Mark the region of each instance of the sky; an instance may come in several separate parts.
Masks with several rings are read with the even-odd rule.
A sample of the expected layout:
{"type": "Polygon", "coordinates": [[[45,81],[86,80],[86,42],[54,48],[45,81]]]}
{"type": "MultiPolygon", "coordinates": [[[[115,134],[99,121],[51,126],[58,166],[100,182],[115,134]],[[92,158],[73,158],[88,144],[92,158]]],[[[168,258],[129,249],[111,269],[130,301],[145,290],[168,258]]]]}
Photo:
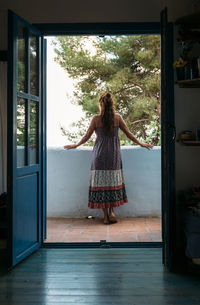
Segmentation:
{"type": "Polygon", "coordinates": [[[63,146],[70,143],[66,138],[62,136],[60,128],[60,124],[69,130],[71,122],[78,121],[83,115],[81,106],[73,105],[70,101],[73,96],[73,88],[74,90],[73,80],[68,77],[67,73],[59,64],[54,61],[55,56],[54,47],[51,43],[53,38],[54,37],[46,37],[47,41],[47,147],[54,147],[63,146]]]}

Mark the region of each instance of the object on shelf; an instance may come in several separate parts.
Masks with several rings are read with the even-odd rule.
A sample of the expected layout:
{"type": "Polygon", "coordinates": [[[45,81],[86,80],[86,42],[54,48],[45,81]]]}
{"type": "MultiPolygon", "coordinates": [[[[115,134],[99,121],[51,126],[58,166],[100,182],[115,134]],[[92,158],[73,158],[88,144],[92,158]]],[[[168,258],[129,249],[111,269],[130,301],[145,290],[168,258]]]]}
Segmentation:
{"type": "MultiPolygon", "coordinates": [[[[193,30],[188,27],[188,22],[194,21],[191,16],[194,16],[196,22],[192,25],[200,24],[200,20],[196,16],[200,16],[200,12],[199,14],[194,14],[190,16],[187,16],[183,18],[179,18],[176,22],[179,26],[177,41],[179,50],[179,60],[174,61],[174,68],[176,68],[176,74],[178,83],[183,80],[191,80],[200,78],[200,60],[199,56],[200,52],[200,32],[194,26],[193,30]]],[[[186,84],[189,85],[189,83],[186,84]]]]}
{"type": "Polygon", "coordinates": [[[200,205],[199,186],[191,188],[185,190],[181,190],[178,195],[179,199],[179,202],[181,206],[180,214],[181,216],[181,222],[185,238],[184,239],[184,248],[186,257],[190,259],[196,258],[200,258],[200,205]]]}
{"type": "Polygon", "coordinates": [[[185,79],[185,64],[186,64],[182,58],[181,58],[178,60],[174,61],[173,66],[175,70],[176,68],[176,74],[177,80],[181,80],[185,79]]]}
{"type": "Polygon", "coordinates": [[[195,79],[199,77],[200,76],[199,73],[198,66],[198,62],[199,58],[193,58],[190,63],[189,66],[190,64],[190,79],[195,79]]]}
{"type": "Polygon", "coordinates": [[[183,66],[184,67],[180,67],[176,68],[176,75],[178,82],[180,80],[184,80],[185,78],[185,67],[183,66]]]}
{"type": "Polygon", "coordinates": [[[196,135],[196,140],[199,141],[200,141],[200,129],[196,129],[195,131],[196,135]]]}
{"type": "Polygon", "coordinates": [[[200,258],[193,258],[192,261],[194,264],[200,265],[200,258]]]}
{"type": "Polygon", "coordinates": [[[179,135],[179,139],[176,141],[179,142],[184,145],[191,146],[200,146],[199,133],[200,131],[196,129],[196,135],[190,130],[186,130],[182,132],[179,135]],[[198,133],[197,135],[197,130],[198,132],[198,133]]]}
{"type": "Polygon", "coordinates": [[[188,62],[184,67],[184,76],[183,80],[186,80],[191,79],[191,70],[190,65],[188,62]]]}
{"type": "Polygon", "coordinates": [[[179,135],[179,140],[182,141],[194,141],[196,138],[194,133],[190,130],[186,130],[182,131],[179,135]]]}
{"type": "Polygon", "coordinates": [[[188,62],[181,61],[185,64],[183,65],[177,66],[175,65],[176,61],[174,64],[176,71],[176,75],[177,81],[187,80],[187,81],[195,79],[198,79],[200,76],[200,59],[198,58],[194,58],[188,62]]]}

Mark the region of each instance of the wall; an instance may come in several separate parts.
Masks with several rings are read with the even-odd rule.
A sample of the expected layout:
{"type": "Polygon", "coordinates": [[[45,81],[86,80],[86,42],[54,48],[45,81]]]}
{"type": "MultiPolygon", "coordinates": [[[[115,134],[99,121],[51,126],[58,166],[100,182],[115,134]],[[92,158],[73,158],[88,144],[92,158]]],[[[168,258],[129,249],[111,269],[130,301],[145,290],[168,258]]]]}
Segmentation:
{"type": "MultiPolygon", "coordinates": [[[[182,250],[182,220],[181,209],[182,203],[179,199],[179,191],[188,189],[195,186],[200,186],[200,168],[199,163],[200,147],[192,146],[186,146],[182,145],[178,142],[176,142],[175,145],[176,163],[175,161],[176,181],[176,246],[182,250]]],[[[192,130],[194,133],[196,129],[200,129],[200,122],[199,118],[200,108],[200,88],[181,88],[176,84],[174,88],[175,102],[175,124],[176,128],[177,138],[179,137],[179,133],[185,130],[192,130]]],[[[177,39],[178,28],[176,25],[174,28],[174,57],[175,59],[179,58],[177,39]]]]}
{"type": "MultiPolygon", "coordinates": [[[[62,148],[48,148],[47,157],[47,215],[51,217],[53,216],[64,217],[85,217],[88,215],[98,216],[102,217],[102,210],[95,210],[87,208],[88,200],[88,195],[89,177],[92,148],[88,147],[85,147],[67,151],[62,148]]],[[[160,216],[161,212],[161,152],[160,147],[155,147],[150,151],[144,148],[130,146],[132,147],[122,147],[122,158],[127,194],[129,202],[123,206],[115,209],[117,217],[131,217],[148,215],[151,216],[160,216]]]]}
{"type": "Polygon", "coordinates": [[[10,9],[31,23],[56,23],[71,22],[71,23],[82,22],[150,22],[159,21],[160,16],[160,12],[166,5],[168,8],[170,21],[174,21],[178,17],[192,12],[192,2],[199,2],[198,0],[194,1],[188,0],[159,0],[142,0],[138,1],[128,0],[119,1],[109,0],[101,0],[101,2],[96,0],[72,1],[61,0],[57,3],[53,0],[36,0],[32,1],[18,0],[1,0],[0,5],[0,49],[6,49],[7,45],[7,10],[10,9]]]}
{"type": "MultiPolygon", "coordinates": [[[[195,11],[199,10],[199,0],[164,0],[160,1],[154,0],[143,0],[137,1],[127,0],[119,1],[109,0],[96,1],[92,0],[78,1],[72,1],[60,0],[58,4],[53,0],[37,0],[33,1],[15,0],[1,0],[0,5],[0,50],[7,50],[7,10],[10,9],[31,23],[37,23],[76,22],[152,22],[159,21],[161,9],[167,6],[168,10],[169,21],[173,21],[178,17],[189,14],[195,11]]],[[[176,163],[177,183],[180,187],[188,185],[193,182],[197,183],[198,174],[196,165],[198,161],[198,149],[192,148],[181,148],[177,143],[176,152],[176,163]],[[184,173],[186,172],[191,175],[191,181],[184,173]],[[193,163],[192,166],[189,166],[188,160],[193,163]],[[183,170],[184,165],[187,167],[187,171],[183,170]]],[[[6,181],[6,174],[4,170],[4,176],[2,179],[3,171],[3,167],[6,163],[6,99],[5,95],[0,94],[0,102],[3,107],[3,112],[2,114],[3,120],[0,116],[0,144],[3,140],[3,145],[0,162],[0,190],[3,189],[2,181],[6,181]],[[2,135],[2,124],[4,129],[2,135]]],[[[183,111],[183,105],[187,105],[186,96],[196,94],[194,90],[175,88],[175,106],[177,130],[186,117],[183,111]]],[[[0,88],[4,87],[4,93],[6,90],[6,79],[7,75],[5,66],[0,72],[0,88]]],[[[198,107],[193,107],[194,103],[190,104],[190,113],[196,113],[198,107]]],[[[188,126],[193,123],[193,118],[189,117],[192,121],[188,122],[188,126]]]]}
{"type": "MultiPolygon", "coordinates": [[[[194,133],[196,129],[200,129],[200,121],[199,117],[200,113],[200,88],[181,88],[176,84],[174,88],[175,98],[175,124],[176,128],[177,138],[178,140],[179,133],[185,130],[192,130],[194,133]]],[[[177,142],[176,142],[175,146],[176,156],[176,184],[177,192],[182,189],[185,189],[194,186],[200,186],[200,172],[199,159],[200,147],[190,146],[184,146],[177,142]]],[[[176,59],[179,58],[179,49],[177,41],[178,28],[176,25],[174,28],[174,56],[176,59]]],[[[200,55],[200,46],[198,49],[200,55]]],[[[176,75],[175,78],[176,81],[176,75]]]]}
{"type": "MultiPolygon", "coordinates": [[[[175,105],[175,121],[176,123],[177,139],[180,132],[184,130],[193,130],[195,133],[195,128],[200,129],[200,89],[198,88],[188,89],[190,88],[179,88],[178,85],[175,89],[175,91],[177,98],[175,105]]],[[[200,160],[200,146],[197,147],[193,146],[184,146],[176,142],[176,183],[177,191],[188,188],[194,186],[200,186],[200,168],[199,164],[200,160]]]]}

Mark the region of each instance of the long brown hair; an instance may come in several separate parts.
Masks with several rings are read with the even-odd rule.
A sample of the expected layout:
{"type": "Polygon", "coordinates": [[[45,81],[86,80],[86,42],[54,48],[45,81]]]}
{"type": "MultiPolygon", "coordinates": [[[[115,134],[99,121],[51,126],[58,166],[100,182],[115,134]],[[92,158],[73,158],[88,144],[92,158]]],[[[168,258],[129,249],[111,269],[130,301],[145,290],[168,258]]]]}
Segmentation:
{"type": "Polygon", "coordinates": [[[112,131],[112,127],[114,126],[114,119],[115,109],[113,99],[111,93],[107,92],[105,93],[104,93],[100,96],[99,101],[100,104],[103,105],[103,112],[101,113],[102,117],[102,121],[103,127],[105,133],[108,134],[112,131]]]}

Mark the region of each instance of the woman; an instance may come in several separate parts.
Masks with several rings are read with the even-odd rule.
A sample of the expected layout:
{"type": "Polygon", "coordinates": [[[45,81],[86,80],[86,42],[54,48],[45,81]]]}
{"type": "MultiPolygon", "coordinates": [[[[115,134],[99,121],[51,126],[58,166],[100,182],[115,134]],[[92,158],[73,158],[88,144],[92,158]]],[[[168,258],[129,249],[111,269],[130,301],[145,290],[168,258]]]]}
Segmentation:
{"type": "Polygon", "coordinates": [[[120,144],[118,136],[118,129],[121,129],[129,139],[143,147],[149,149],[154,146],[146,143],[142,143],[135,138],[128,128],[120,115],[115,112],[113,100],[111,95],[109,92],[102,94],[99,100],[99,106],[100,114],[94,116],[86,133],[79,143],[71,145],[65,145],[64,149],[71,149],[76,148],[87,141],[95,130],[96,136],[97,136],[93,150],[90,177],[89,198],[88,207],[94,209],[103,209],[104,213],[104,224],[114,223],[117,222],[113,208],[122,205],[128,201],[126,193],[123,175],[121,156],[120,149],[120,144]]]}

